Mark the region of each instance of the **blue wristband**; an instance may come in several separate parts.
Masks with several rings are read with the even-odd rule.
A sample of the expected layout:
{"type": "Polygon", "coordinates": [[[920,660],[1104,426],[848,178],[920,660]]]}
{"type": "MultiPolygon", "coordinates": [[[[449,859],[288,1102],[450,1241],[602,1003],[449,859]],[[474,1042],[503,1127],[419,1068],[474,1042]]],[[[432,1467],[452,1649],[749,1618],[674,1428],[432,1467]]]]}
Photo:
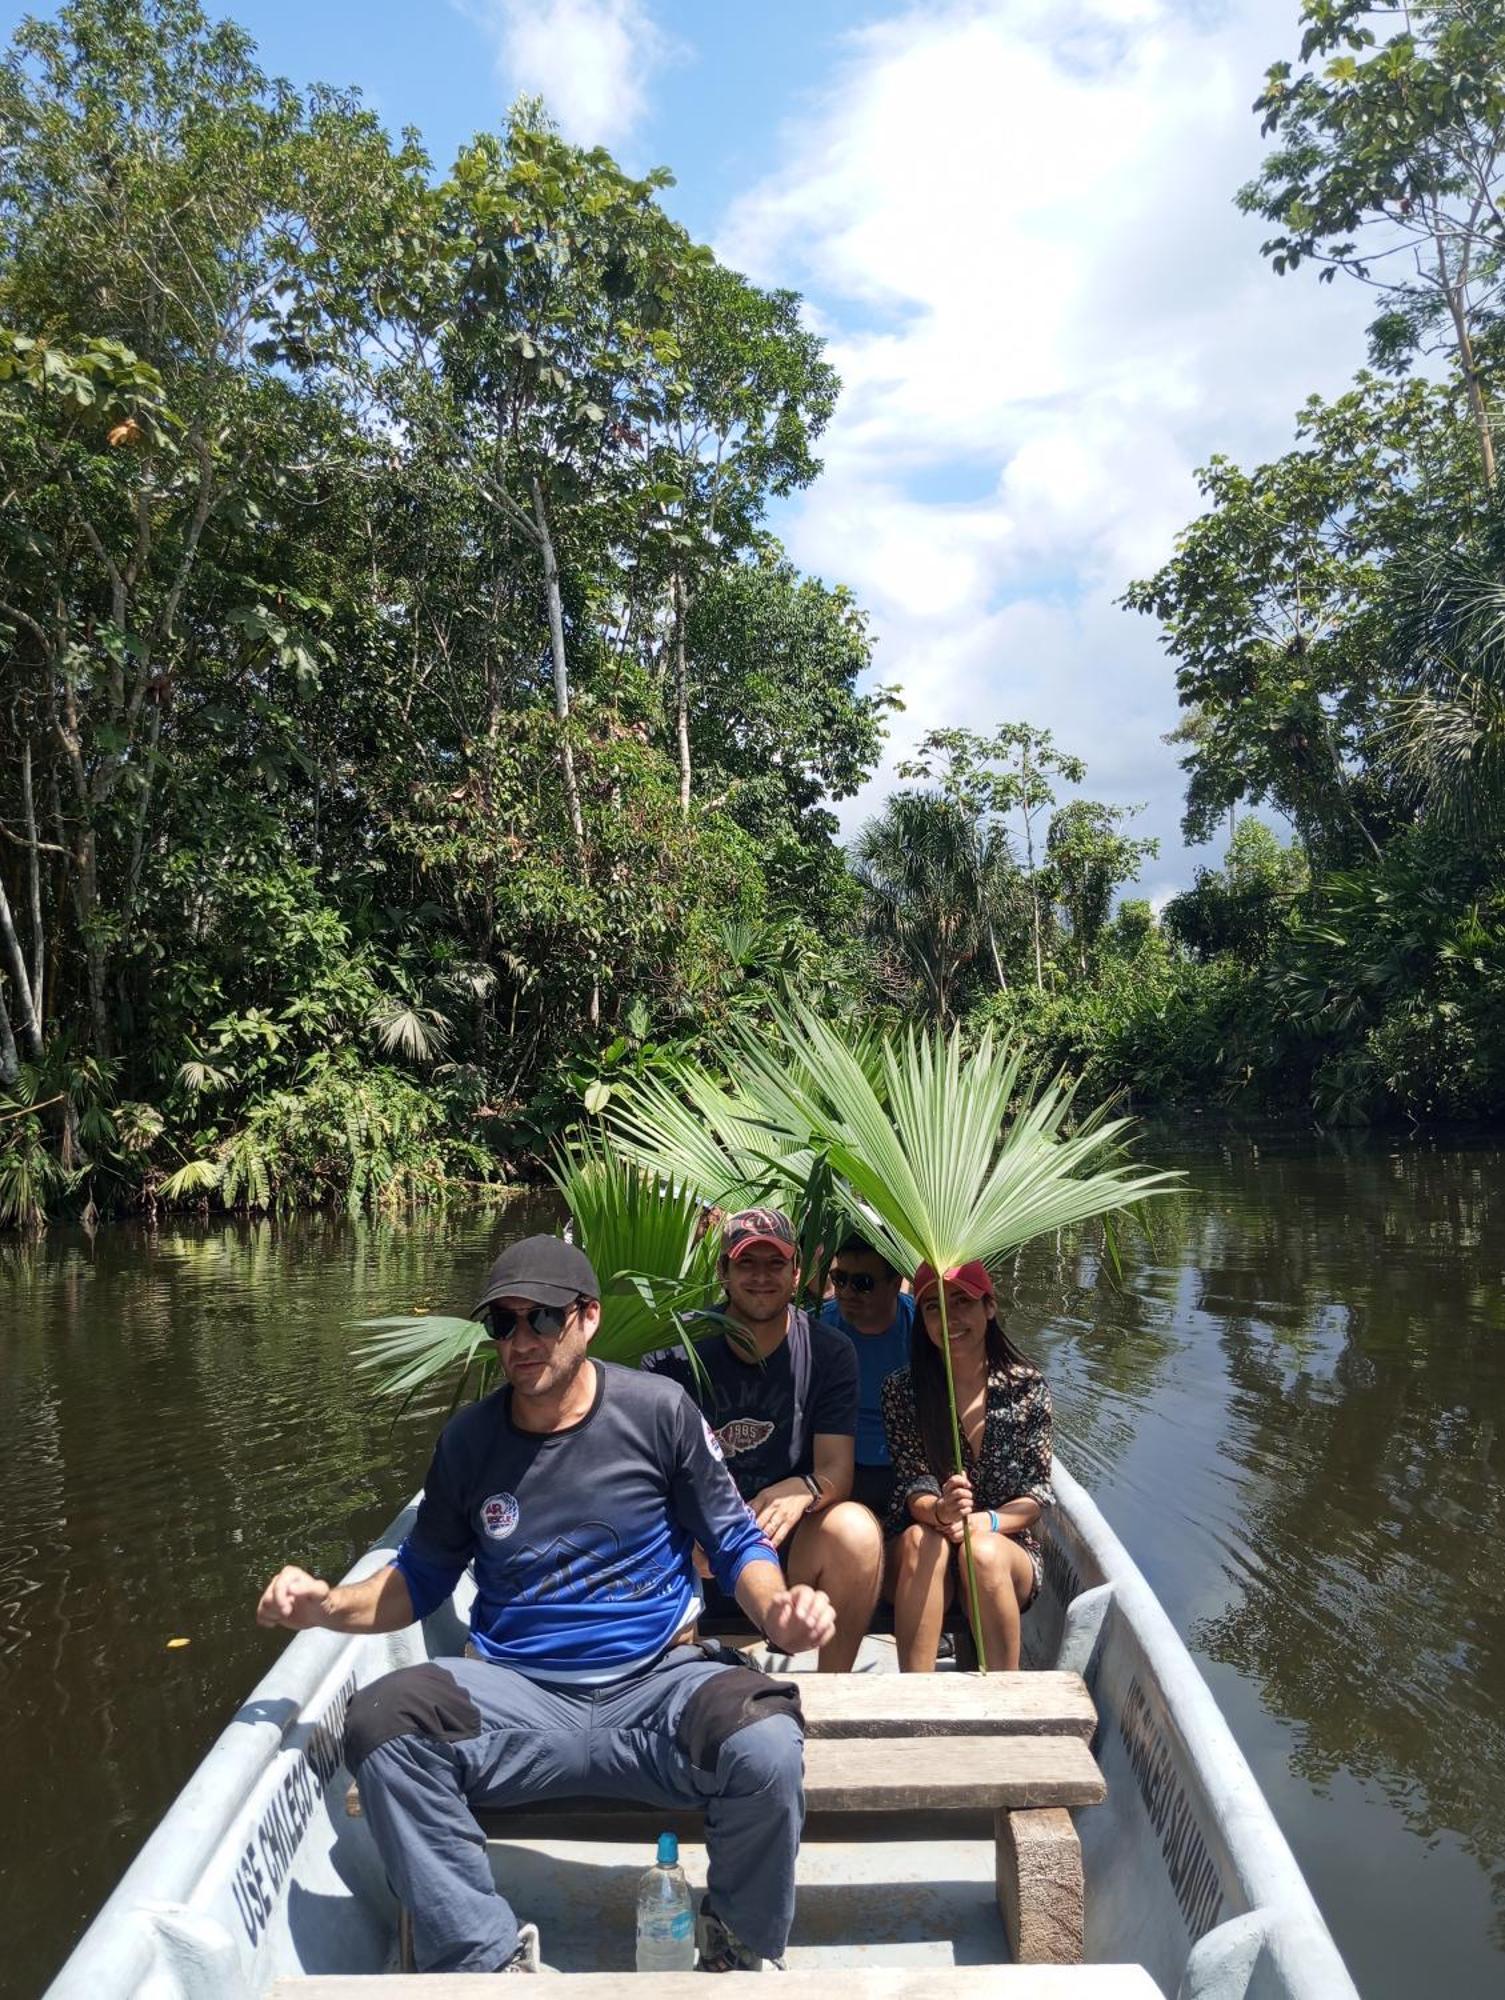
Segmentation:
{"type": "Polygon", "coordinates": [[[1000,1525],[998,1515],[996,1511],[989,1509],[989,1516],[991,1531],[995,1534],[1000,1533],[1000,1525]]]}

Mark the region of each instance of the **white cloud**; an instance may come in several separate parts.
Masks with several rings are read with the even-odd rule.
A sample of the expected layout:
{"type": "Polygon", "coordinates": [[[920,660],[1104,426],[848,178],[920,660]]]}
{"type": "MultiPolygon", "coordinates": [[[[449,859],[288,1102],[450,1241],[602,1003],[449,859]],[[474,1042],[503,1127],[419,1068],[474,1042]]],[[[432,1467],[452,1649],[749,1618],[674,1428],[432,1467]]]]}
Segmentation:
{"type": "MultiPolygon", "coordinates": [[[[783,136],[778,169],[734,204],[719,235],[720,254],[758,277],[804,287],[845,385],[817,486],[779,523],[798,561],[851,583],[874,612],[880,674],[902,682],[908,706],[892,750],[938,724],[1033,720],[1087,759],[1093,794],[1151,804],[1145,823],[1164,843],[1155,883],[1190,874],[1179,840],[1182,776],[1161,737],[1177,720],[1173,678],[1150,623],[1114,608],[1127,581],[1158,566],[1198,506],[1193,470],[1217,450],[1248,460],[1287,448],[1294,412],[1309,391],[1336,389],[1362,360],[1363,295],[1274,277],[1258,255],[1259,225],[1237,215],[1231,196],[1256,165],[1261,143],[1249,106],[1268,61],[1289,50],[1295,0],[1232,0],[1216,17],[1155,0],[940,0],[889,16],[851,37],[835,75],[783,136]]],[[[893,779],[886,772],[846,816],[854,825],[893,779]]]]}
{"type": "Polygon", "coordinates": [[[647,86],[653,74],[670,53],[670,45],[642,0],[460,0],[464,10],[486,27],[496,43],[498,77],[509,98],[523,93],[540,95],[566,137],[578,143],[614,145],[629,137],[647,110],[647,86]]]}

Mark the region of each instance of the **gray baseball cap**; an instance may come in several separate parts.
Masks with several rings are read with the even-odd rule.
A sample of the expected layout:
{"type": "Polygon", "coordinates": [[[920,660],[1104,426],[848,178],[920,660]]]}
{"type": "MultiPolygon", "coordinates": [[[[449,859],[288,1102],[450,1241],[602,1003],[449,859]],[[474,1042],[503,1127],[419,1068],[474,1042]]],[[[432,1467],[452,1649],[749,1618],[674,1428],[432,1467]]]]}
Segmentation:
{"type": "Polygon", "coordinates": [[[509,1245],[493,1264],[471,1318],[479,1318],[490,1305],[502,1297],[525,1297],[545,1305],[568,1306],[580,1297],[599,1301],[600,1286],[591,1263],[580,1249],[556,1236],[539,1234],[509,1245]]]}

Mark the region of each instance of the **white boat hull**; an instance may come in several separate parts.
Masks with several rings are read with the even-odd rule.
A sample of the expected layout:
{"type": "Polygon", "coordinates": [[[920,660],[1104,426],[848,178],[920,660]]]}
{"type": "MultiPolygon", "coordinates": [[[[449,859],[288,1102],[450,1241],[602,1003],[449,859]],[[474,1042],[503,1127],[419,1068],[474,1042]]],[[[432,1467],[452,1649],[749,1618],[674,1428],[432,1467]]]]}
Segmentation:
{"type": "MultiPolygon", "coordinates": [[[[1147,1584],[1084,1490],[1058,1464],[1042,1597],[1026,1620],[1026,1665],[1083,1671],[1099,1708],[1096,1753],[1108,1787],[1108,1802],[1077,1814],[1086,1877],[1087,1959],[1101,1964],[1142,1964],[1170,2000],[1356,2000],[1355,1991],[1294,1859],[1210,1692],[1147,1584]]],[[[364,1822],[346,1813],[347,1774],[338,1760],[344,1710],[354,1690],[394,1668],[459,1650],[465,1636],[458,1605],[448,1605],[420,1628],[373,1639],[302,1633],[287,1647],[175,1802],[50,1988],[51,2000],[254,2000],[285,1974],[380,1972],[392,1962],[396,1911],[364,1822]]],[[[801,1853],[799,1910],[790,1963],[980,1963],[1005,1954],[994,1902],[992,1838],[877,1828],[879,1838],[810,1838],[801,1853]]],[[[501,1850],[499,1866],[519,1910],[541,1923],[549,1958],[574,1971],[631,1964],[631,1888],[646,1859],[636,1846],[544,1840],[501,1850]]],[[[388,1560],[411,1520],[411,1507],[351,1574],[364,1575],[388,1560]]],[[[692,1847],[684,1855],[693,1879],[703,1878],[703,1856],[692,1847]]],[[[862,1664],[892,1664],[872,1642],[862,1664]]]]}

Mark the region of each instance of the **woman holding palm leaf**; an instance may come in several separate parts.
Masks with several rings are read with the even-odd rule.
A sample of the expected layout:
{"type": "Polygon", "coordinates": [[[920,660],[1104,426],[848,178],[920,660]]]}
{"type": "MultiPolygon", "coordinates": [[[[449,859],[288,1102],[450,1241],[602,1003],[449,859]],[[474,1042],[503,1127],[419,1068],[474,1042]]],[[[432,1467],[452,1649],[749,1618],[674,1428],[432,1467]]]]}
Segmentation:
{"type": "Polygon", "coordinates": [[[992,1281],[983,1263],[973,1261],[946,1271],[943,1289],[932,1266],[921,1265],[913,1281],[918,1307],[909,1367],[885,1379],[882,1394],[885,1427],[896,1474],[894,1498],[886,1528],[889,1539],[884,1589],[895,1605],[895,1630],[901,1671],[933,1672],[946,1608],[957,1590],[965,1530],[969,1527],[980,1620],[988,1666],[1011,1671],[1019,1665],[1021,1615],[1039,1591],[1042,1557],[1034,1529],[1051,1500],[1051,1401],[1045,1378],[1007,1339],[997,1317],[992,1281]],[[942,1341],[947,1341],[964,1455],[960,1472],[956,1466],[942,1341]]]}

